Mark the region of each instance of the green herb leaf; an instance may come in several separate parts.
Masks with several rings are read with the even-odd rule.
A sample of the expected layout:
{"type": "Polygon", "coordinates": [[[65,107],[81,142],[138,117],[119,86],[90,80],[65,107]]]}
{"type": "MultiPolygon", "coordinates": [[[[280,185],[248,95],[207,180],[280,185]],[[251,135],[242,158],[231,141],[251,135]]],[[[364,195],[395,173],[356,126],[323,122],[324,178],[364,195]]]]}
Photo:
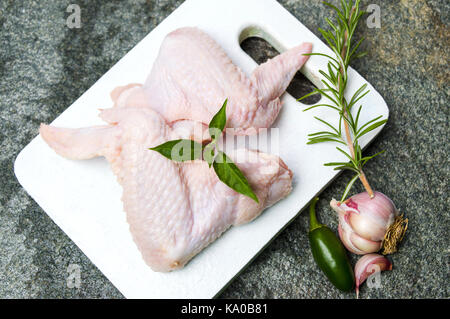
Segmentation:
{"type": "Polygon", "coordinates": [[[232,161],[226,154],[221,151],[219,151],[214,161],[213,166],[216,173],[219,179],[228,186],[237,192],[249,197],[258,203],[260,202],[257,197],[254,193],[246,178],[236,165],[232,161]]]}
{"type": "Polygon", "coordinates": [[[385,152],[384,150],[382,151],[381,151],[371,156],[369,156],[361,158],[362,164],[363,167],[367,162],[368,161],[371,159],[373,159],[373,158],[378,156],[385,152]]]}
{"type": "MultiPolygon", "coordinates": [[[[359,126],[362,105],[356,112],[356,116],[352,113],[353,107],[369,93],[368,84],[362,85],[347,101],[346,94],[348,78],[348,68],[351,61],[367,54],[359,51],[363,38],[355,43],[353,39],[358,23],[365,12],[360,9],[360,0],[339,0],[341,8],[327,2],[323,2],[336,13],[336,24],[326,17],[325,20],[330,30],[318,29],[334,54],[334,57],[323,53],[311,53],[310,56],[316,55],[328,58],[327,70],[318,70],[322,77],[321,82],[322,89],[316,88],[312,92],[296,100],[299,101],[311,95],[319,93],[331,102],[318,104],[307,107],[304,111],[312,110],[318,107],[325,107],[337,112],[339,116],[339,121],[337,127],[318,117],[314,118],[327,126],[333,131],[320,131],[308,135],[308,144],[313,144],[325,142],[333,142],[343,144],[347,146],[349,153],[340,148],[336,148],[349,159],[350,163],[338,162],[325,163],[325,166],[333,166],[335,170],[342,170],[346,169],[354,171],[357,175],[350,181],[344,193],[342,201],[344,200],[356,179],[363,174],[362,169],[365,163],[373,157],[363,157],[358,139],[386,123],[386,120],[381,120],[382,116],[377,117],[359,126]],[[341,128],[344,127],[345,133],[341,128]]],[[[371,193],[371,188],[367,187],[368,192],[371,193]]]]}
{"type": "Polygon", "coordinates": [[[379,121],[373,124],[368,127],[363,131],[358,134],[357,137],[358,138],[379,127],[380,126],[384,125],[387,121],[387,119],[385,119],[380,121],[379,121]]]}
{"type": "Polygon", "coordinates": [[[357,166],[355,162],[355,159],[354,159],[346,152],[340,148],[338,147],[336,147],[336,149],[345,155],[355,166],[356,168],[357,166]]]}
{"type": "MultiPolygon", "coordinates": [[[[299,101],[300,101],[307,98],[308,97],[313,95],[320,94],[319,90],[318,89],[314,89],[313,91],[309,93],[298,99],[296,100],[299,101]]],[[[306,111],[305,109],[304,111],[306,111]]]]}
{"type": "Polygon", "coordinates": [[[344,202],[351,188],[355,182],[359,177],[360,176],[359,171],[349,182],[347,185],[340,202],[344,202]]]}
{"type": "Polygon", "coordinates": [[[319,132],[308,134],[308,136],[313,137],[313,136],[324,135],[329,135],[334,137],[341,138],[341,136],[328,131],[321,131],[319,132]]]}
{"type": "Polygon", "coordinates": [[[345,142],[336,139],[325,137],[318,137],[314,138],[310,138],[308,142],[307,143],[308,145],[320,143],[325,142],[331,142],[342,143],[340,144],[346,145],[345,142]]]}
{"type": "Polygon", "coordinates": [[[259,201],[248,182],[245,176],[226,154],[217,149],[217,140],[221,135],[226,124],[226,112],[227,98],[221,108],[211,121],[209,127],[210,134],[213,140],[208,144],[204,146],[201,144],[192,140],[182,139],[169,141],[149,149],[158,152],[170,160],[181,162],[203,158],[208,163],[209,167],[213,166],[215,172],[219,179],[225,184],[237,192],[249,197],[258,203],[259,201]]]}
{"type": "Polygon", "coordinates": [[[321,53],[306,53],[302,55],[307,56],[323,56],[328,58],[332,60],[337,64],[339,64],[339,62],[335,59],[329,55],[321,53]]]}
{"type": "Polygon", "coordinates": [[[347,162],[328,162],[330,163],[325,163],[324,166],[343,166],[352,167],[353,169],[353,165],[351,163],[347,162]]]}
{"type": "Polygon", "coordinates": [[[226,125],[226,107],[228,99],[226,99],[223,104],[220,110],[216,113],[212,119],[209,124],[209,131],[210,135],[213,140],[217,140],[220,136],[222,133],[226,125]]]}
{"type": "Polygon", "coordinates": [[[338,134],[339,134],[339,131],[335,128],[334,127],[334,126],[324,120],[321,119],[315,116],[314,117],[315,119],[323,123],[329,127],[338,134]]]}
{"type": "Polygon", "coordinates": [[[178,162],[182,162],[189,161],[197,159],[201,159],[202,153],[202,144],[188,139],[180,139],[178,140],[172,140],[152,148],[150,150],[156,151],[167,158],[174,161],[178,162]]]}
{"type": "Polygon", "coordinates": [[[210,168],[214,160],[215,154],[215,148],[216,144],[212,142],[204,146],[203,154],[203,158],[207,163],[210,168]]]}

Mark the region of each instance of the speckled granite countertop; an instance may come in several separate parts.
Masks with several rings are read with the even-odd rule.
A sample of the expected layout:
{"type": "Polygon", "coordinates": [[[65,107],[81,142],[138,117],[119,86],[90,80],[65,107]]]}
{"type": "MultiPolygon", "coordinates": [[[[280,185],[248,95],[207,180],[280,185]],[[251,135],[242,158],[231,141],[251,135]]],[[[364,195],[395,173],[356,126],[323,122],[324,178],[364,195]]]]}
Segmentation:
{"type": "MultiPolygon", "coordinates": [[[[0,219],[0,298],[123,298],[117,290],[26,193],[17,182],[13,172],[13,163],[18,153],[37,133],[39,123],[52,121],[160,22],[184,1],[180,0],[116,1],[24,1],[2,0],[0,4],[0,219]],[[70,29],[65,25],[69,3],[77,3],[81,8],[81,29],[70,29]],[[67,288],[68,264],[78,264],[81,268],[81,288],[67,288]]],[[[361,298],[449,298],[449,200],[447,196],[449,174],[448,141],[449,91],[448,80],[450,3],[445,0],[411,0],[391,1],[371,0],[362,2],[364,9],[373,2],[381,7],[381,29],[368,29],[364,23],[359,30],[359,36],[364,34],[369,55],[353,65],[384,97],[390,109],[390,118],[386,127],[367,151],[371,153],[384,149],[386,153],[369,164],[366,170],[372,184],[392,198],[409,219],[409,230],[399,252],[392,256],[395,271],[382,273],[382,289],[363,288],[361,298]]],[[[341,294],[329,284],[314,263],[307,242],[308,214],[302,214],[280,234],[220,296],[227,298],[353,298],[353,294],[341,294]]],[[[281,0],[280,3],[316,34],[319,26],[325,27],[323,19],[326,11],[320,1],[281,0]]],[[[349,175],[343,174],[324,191],[319,204],[321,220],[336,230],[337,222],[327,203],[332,197],[342,193],[349,175]]]]}

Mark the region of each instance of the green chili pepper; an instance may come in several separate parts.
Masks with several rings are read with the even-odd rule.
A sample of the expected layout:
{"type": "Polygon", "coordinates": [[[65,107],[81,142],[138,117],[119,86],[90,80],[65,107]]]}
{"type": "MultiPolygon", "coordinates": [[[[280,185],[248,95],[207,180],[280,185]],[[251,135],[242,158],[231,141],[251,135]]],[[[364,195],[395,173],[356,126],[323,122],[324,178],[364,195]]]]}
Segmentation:
{"type": "Polygon", "coordinates": [[[334,286],[343,291],[349,291],[353,289],[355,285],[355,279],[353,269],[350,263],[344,247],[339,239],[331,229],[317,221],[315,210],[316,202],[320,199],[314,198],[311,203],[310,208],[310,221],[309,240],[312,253],[315,260],[318,265],[334,286]]]}

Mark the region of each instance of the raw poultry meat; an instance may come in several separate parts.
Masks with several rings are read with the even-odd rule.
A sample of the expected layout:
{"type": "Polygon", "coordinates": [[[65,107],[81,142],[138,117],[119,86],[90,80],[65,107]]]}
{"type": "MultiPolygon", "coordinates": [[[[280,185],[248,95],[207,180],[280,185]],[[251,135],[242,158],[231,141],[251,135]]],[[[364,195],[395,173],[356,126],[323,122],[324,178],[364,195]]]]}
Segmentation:
{"type": "Polygon", "coordinates": [[[237,225],[250,221],[260,214],[263,209],[289,194],[291,190],[292,173],[277,156],[244,149],[239,149],[229,155],[247,178],[259,200],[259,204],[247,197],[238,193],[219,181],[213,169],[204,161],[199,160],[180,164],[169,160],[158,153],[147,149],[169,140],[186,137],[168,125],[160,115],[151,109],[135,108],[113,108],[102,111],[101,118],[112,125],[77,129],[59,128],[42,125],[40,131],[42,138],[59,154],[70,159],[86,159],[97,156],[106,156],[123,189],[122,198],[133,238],[148,265],[155,271],[167,271],[182,267],[191,258],[232,225],[237,225]],[[245,161],[236,161],[237,157],[245,161]]]}
{"type": "Polygon", "coordinates": [[[98,156],[105,156],[123,189],[123,203],[132,236],[146,263],[155,271],[168,271],[183,267],[188,261],[232,225],[237,225],[251,221],[264,209],[291,193],[292,173],[279,157],[253,150],[239,149],[227,154],[245,175],[258,198],[260,203],[238,193],[219,181],[214,171],[206,162],[198,160],[184,163],[172,162],[158,153],[147,149],[173,139],[188,138],[202,141],[209,122],[225,98],[229,99],[227,110],[227,126],[240,129],[242,134],[251,128],[269,127],[279,112],[281,105],[279,98],[295,73],[307,59],[303,54],[311,51],[311,45],[307,44],[294,48],[256,68],[251,77],[247,78],[231,61],[224,52],[209,36],[196,28],[183,28],[170,33],[165,40],[149,77],[144,85],[133,84],[115,89],[111,95],[115,103],[115,108],[102,110],[100,116],[108,125],[76,129],[58,128],[41,124],[40,135],[58,154],[71,159],[86,159],[98,156]]]}
{"type": "Polygon", "coordinates": [[[168,34],[162,44],[160,51],[151,72],[144,85],[133,84],[118,88],[112,92],[112,96],[116,106],[146,106],[158,111],[169,123],[183,118],[208,123],[214,114],[218,111],[224,100],[228,97],[227,114],[227,127],[235,128],[237,133],[245,134],[248,128],[265,128],[270,127],[281,109],[281,102],[279,98],[284,92],[295,74],[309,57],[302,54],[311,52],[312,44],[304,43],[285,52],[257,67],[249,78],[236,66],[232,62],[221,47],[207,34],[196,28],[182,28],[168,34]]]}

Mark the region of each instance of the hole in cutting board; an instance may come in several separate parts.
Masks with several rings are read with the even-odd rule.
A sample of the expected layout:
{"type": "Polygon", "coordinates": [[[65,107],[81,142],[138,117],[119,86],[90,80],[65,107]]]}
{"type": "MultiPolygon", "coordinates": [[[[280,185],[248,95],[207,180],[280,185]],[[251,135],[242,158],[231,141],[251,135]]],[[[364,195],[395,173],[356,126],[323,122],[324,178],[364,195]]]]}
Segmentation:
{"type": "MultiPolygon", "coordinates": [[[[280,53],[267,41],[259,36],[249,36],[240,42],[241,49],[254,59],[253,60],[259,64],[261,64],[278,55],[280,53]]],[[[309,93],[315,89],[314,84],[309,81],[301,72],[297,72],[288,87],[286,91],[295,98],[297,99],[309,93]]],[[[309,105],[316,104],[321,98],[321,94],[315,94],[301,101],[301,103],[309,105]]]]}

